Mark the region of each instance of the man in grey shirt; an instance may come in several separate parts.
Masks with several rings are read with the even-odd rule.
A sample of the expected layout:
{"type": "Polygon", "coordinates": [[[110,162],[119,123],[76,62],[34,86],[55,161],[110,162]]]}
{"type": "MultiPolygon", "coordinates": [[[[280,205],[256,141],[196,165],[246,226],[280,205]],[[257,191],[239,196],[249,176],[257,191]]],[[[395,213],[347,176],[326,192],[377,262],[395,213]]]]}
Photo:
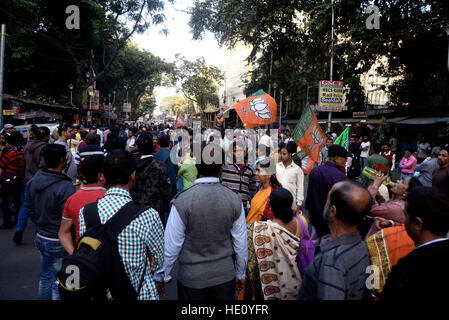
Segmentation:
{"type": "Polygon", "coordinates": [[[440,167],[439,163],[438,162],[438,156],[440,151],[440,147],[433,147],[431,155],[431,159],[425,160],[421,163],[419,164],[415,167],[415,171],[420,173],[418,179],[422,184],[424,186],[428,187],[432,187],[432,176],[434,171],[440,167]]]}
{"type": "Polygon", "coordinates": [[[335,184],[328,194],[327,202],[323,213],[328,221],[331,232],[328,239],[321,244],[321,250],[308,267],[297,297],[298,300],[361,300],[367,292],[365,283],[368,275],[366,270],[370,262],[367,248],[358,231],[357,226],[371,209],[373,200],[367,190],[357,183],[347,180],[335,184]]]}

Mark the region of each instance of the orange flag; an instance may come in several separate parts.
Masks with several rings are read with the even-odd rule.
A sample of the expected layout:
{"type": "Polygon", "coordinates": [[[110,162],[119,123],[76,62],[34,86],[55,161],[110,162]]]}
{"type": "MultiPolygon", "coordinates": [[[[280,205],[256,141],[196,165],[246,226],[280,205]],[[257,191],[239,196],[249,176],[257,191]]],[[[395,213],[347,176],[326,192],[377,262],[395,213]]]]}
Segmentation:
{"type": "Polygon", "coordinates": [[[180,114],[178,114],[175,122],[175,128],[178,128],[186,125],[184,120],[183,119],[180,114]]]}
{"type": "Polygon", "coordinates": [[[293,132],[293,139],[309,157],[309,158],[318,163],[320,162],[320,150],[324,147],[325,143],[325,135],[318,123],[316,116],[311,107],[308,104],[293,132]]]}
{"type": "Polygon", "coordinates": [[[244,125],[245,129],[249,129],[269,124],[275,122],[277,117],[277,105],[274,99],[270,95],[266,94],[263,90],[259,90],[258,92],[251,96],[237,103],[233,107],[238,114],[241,120],[244,125]]]}

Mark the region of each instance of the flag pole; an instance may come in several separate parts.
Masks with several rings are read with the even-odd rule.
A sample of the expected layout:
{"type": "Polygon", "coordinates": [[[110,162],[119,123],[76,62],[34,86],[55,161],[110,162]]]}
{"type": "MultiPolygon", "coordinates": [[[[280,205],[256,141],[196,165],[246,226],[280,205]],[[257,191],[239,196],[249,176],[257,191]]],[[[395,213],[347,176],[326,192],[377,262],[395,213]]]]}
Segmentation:
{"type": "MultiPolygon", "coordinates": [[[[334,9],[333,0],[331,0],[332,8],[332,15],[331,34],[331,48],[330,67],[330,81],[333,81],[333,64],[334,44],[334,9]]],[[[328,113],[328,132],[332,131],[331,130],[331,124],[332,114],[330,110],[328,113]]]]}

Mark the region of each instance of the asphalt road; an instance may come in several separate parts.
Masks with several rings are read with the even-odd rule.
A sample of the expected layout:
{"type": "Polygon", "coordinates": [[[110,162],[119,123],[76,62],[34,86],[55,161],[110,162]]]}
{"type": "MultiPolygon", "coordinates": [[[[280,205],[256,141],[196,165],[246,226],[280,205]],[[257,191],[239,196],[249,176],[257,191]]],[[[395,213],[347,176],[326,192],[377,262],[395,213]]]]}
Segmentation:
{"type": "MultiPolygon", "coordinates": [[[[40,255],[38,250],[34,244],[35,232],[33,223],[30,220],[23,236],[23,245],[16,245],[13,241],[14,229],[4,230],[0,230],[0,300],[36,300],[38,297],[38,288],[40,269],[40,255]]],[[[175,276],[177,272],[176,264],[172,274],[173,280],[166,285],[166,295],[162,300],[177,300],[177,289],[175,276]]]]}

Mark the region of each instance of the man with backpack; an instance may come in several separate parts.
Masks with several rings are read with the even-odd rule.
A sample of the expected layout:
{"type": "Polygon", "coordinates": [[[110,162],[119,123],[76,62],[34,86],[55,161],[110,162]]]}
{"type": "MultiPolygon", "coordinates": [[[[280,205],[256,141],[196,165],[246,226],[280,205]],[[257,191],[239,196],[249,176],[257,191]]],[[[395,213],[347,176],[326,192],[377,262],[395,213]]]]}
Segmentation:
{"type": "MultiPolygon", "coordinates": [[[[107,285],[113,299],[118,300],[124,299],[153,300],[159,300],[158,293],[151,274],[152,265],[148,261],[154,256],[154,270],[159,269],[163,263],[164,242],[163,244],[164,231],[159,215],[154,209],[136,204],[132,200],[130,192],[135,182],[136,166],[133,156],[125,150],[112,150],[105,159],[103,172],[109,188],[104,197],[94,204],[90,204],[81,209],[79,215],[80,237],[78,245],[84,243],[94,246],[91,239],[97,235],[93,232],[101,225],[112,226],[107,231],[112,235],[118,235],[108,239],[117,241],[111,245],[117,249],[110,250],[111,254],[118,251],[120,259],[114,259],[115,264],[111,264],[111,270],[123,272],[114,272],[107,279],[107,285]],[[84,234],[89,235],[90,239],[83,238],[84,234]],[[115,222],[111,225],[106,222],[115,222]],[[130,286],[132,290],[128,290],[130,286]]],[[[77,249],[75,249],[74,257],[77,253],[77,249]]],[[[103,267],[104,263],[98,266],[103,267]]]]}
{"type": "Polygon", "coordinates": [[[40,275],[39,290],[39,300],[59,300],[59,296],[56,284],[56,274],[66,253],[58,238],[58,233],[61,221],[64,206],[67,200],[75,191],[70,178],[61,172],[66,164],[66,150],[63,145],[55,144],[48,144],[43,149],[43,156],[47,169],[37,171],[33,178],[27,183],[27,195],[26,208],[29,216],[36,226],[36,236],[35,243],[41,254],[41,261],[42,267],[40,275]]]}

